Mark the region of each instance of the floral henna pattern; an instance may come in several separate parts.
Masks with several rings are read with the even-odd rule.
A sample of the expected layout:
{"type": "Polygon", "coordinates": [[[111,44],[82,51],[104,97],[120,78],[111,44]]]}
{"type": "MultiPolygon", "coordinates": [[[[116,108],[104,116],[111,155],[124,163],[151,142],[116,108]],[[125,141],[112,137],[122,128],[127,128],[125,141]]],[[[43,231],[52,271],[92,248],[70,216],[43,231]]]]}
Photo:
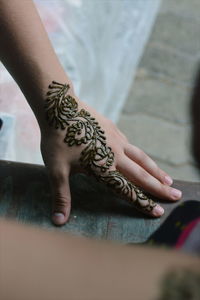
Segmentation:
{"type": "Polygon", "coordinates": [[[86,146],[81,153],[80,161],[82,166],[89,171],[96,174],[99,171],[104,172],[110,168],[113,163],[114,159],[114,154],[111,150],[111,148],[106,146],[106,139],[103,131],[100,127],[98,123],[93,117],[91,117],[90,113],[83,109],[82,108],[79,112],[77,103],[75,99],[69,95],[67,93],[70,87],[68,84],[61,84],[53,81],[49,88],[50,89],[47,93],[46,116],[50,125],[57,129],[67,130],[65,135],[64,142],[71,146],[85,144],[86,146]]]}
{"type": "Polygon", "coordinates": [[[134,204],[137,208],[137,209],[148,212],[151,212],[152,210],[156,205],[156,203],[145,195],[141,189],[140,189],[132,183],[125,177],[120,173],[117,171],[109,171],[108,174],[101,176],[101,181],[105,183],[108,186],[112,188],[116,191],[123,196],[127,196],[126,197],[130,202],[134,202],[134,204]],[[133,198],[133,191],[134,191],[136,195],[136,199],[134,201],[133,198]]]}
{"type": "Polygon", "coordinates": [[[70,88],[69,84],[63,84],[53,81],[49,86],[49,90],[47,94],[45,107],[47,120],[50,126],[52,126],[56,129],[66,130],[64,141],[68,146],[81,145],[85,145],[85,147],[82,151],[80,157],[80,163],[87,171],[95,176],[99,181],[103,182],[116,191],[131,200],[135,204],[137,208],[143,211],[149,212],[157,205],[153,201],[146,196],[141,190],[125,178],[122,174],[117,171],[108,171],[113,164],[114,160],[114,154],[111,148],[106,145],[106,140],[105,133],[101,128],[96,120],[85,109],[78,110],[78,105],[75,99],[67,93],[70,88]],[[136,194],[136,200],[133,200],[133,190],[136,194]]]}

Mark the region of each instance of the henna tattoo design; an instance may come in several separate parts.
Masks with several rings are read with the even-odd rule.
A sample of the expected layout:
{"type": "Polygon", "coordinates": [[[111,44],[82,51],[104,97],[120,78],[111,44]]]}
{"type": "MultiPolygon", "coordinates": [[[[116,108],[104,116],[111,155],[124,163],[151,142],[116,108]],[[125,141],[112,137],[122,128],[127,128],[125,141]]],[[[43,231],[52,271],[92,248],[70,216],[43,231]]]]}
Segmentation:
{"type": "Polygon", "coordinates": [[[104,135],[104,131],[100,127],[93,117],[91,117],[90,113],[82,109],[78,112],[78,105],[74,98],[66,94],[71,86],[64,84],[65,85],[53,81],[49,88],[51,89],[47,94],[47,99],[46,112],[48,123],[57,129],[67,130],[65,135],[64,142],[68,144],[68,146],[86,144],[85,149],[81,153],[80,161],[82,166],[89,171],[97,172],[97,169],[102,172],[106,172],[113,163],[114,159],[114,154],[111,150],[111,148],[106,146],[106,139],[104,135]]]}
{"type": "Polygon", "coordinates": [[[113,164],[114,160],[114,154],[111,148],[106,145],[106,140],[105,133],[101,128],[96,120],[85,109],[78,110],[78,105],[75,99],[71,96],[68,93],[70,87],[69,84],[63,84],[53,81],[49,86],[49,90],[47,93],[46,103],[45,107],[47,120],[50,126],[52,126],[56,129],[66,130],[64,141],[68,146],[81,145],[85,145],[85,148],[81,151],[80,158],[80,162],[83,168],[94,175],[98,180],[106,184],[122,195],[127,197],[135,204],[138,209],[149,212],[157,205],[144,194],[142,190],[137,187],[129,181],[120,173],[117,170],[113,171],[108,171],[113,164]],[[133,200],[133,190],[136,194],[136,200],[133,200]]]}
{"type": "Polygon", "coordinates": [[[123,196],[127,197],[132,203],[133,201],[133,190],[136,194],[136,200],[134,200],[134,205],[140,210],[144,211],[149,212],[155,207],[156,203],[151,199],[147,197],[148,196],[143,193],[143,191],[136,186],[120,173],[117,171],[110,171],[109,170],[108,175],[101,176],[101,181],[105,183],[108,186],[115,189],[117,192],[123,196]]]}

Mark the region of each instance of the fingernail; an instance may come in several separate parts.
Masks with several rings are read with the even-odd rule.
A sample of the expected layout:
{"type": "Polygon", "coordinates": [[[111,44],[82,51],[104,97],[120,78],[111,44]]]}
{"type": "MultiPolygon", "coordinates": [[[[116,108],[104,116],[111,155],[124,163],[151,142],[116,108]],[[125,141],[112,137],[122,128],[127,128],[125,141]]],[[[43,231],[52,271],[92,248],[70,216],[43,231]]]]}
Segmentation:
{"type": "Polygon", "coordinates": [[[154,217],[155,216],[162,216],[164,214],[164,210],[160,205],[156,205],[153,210],[154,217]]]}
{"type": "Polygon", "coordinates": [[[172,198],[177,199],[181,198],[182,194],[182,192],[181,191],[176,189],[172,189],[171,194],[172,198]]]}
{"type": "Polygon", "coordinates": [[[164,181],[167,185],[171,185],[173,182],[172,178],[171,177],[167,175],[167,176],[164,177],[164,181]]]}
{"type": "Polygon", "coordinates": [[[62,213],[55,212],[54,214],[53,212],[53,216],[51,217],[53,217],[53,221],[56,223],[60,223],[59,224],[64,222],[65,218],[64,214],[62,213]]]}

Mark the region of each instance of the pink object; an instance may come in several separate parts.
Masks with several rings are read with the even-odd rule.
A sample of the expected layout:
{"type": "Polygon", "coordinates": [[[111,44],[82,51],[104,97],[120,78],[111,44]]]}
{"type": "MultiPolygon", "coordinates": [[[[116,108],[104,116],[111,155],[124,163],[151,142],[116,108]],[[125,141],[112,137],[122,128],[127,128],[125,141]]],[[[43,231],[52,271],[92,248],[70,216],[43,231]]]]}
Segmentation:
{"type": "Polygon", "coordinates": [[[193,230],[200,221],[200,218],[198,218],[189,223],[187,227],[184,229],[177,242],[175,246],[176,249],[180,249],[183,245],[193,230]]]}

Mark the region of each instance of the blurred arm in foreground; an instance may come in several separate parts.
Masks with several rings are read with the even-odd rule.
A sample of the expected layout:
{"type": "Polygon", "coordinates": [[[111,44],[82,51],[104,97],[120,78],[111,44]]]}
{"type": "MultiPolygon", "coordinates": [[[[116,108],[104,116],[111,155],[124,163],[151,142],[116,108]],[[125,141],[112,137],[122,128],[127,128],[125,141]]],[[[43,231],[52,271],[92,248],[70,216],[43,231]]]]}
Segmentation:
{"type": "Polygon", "coordinates": [[[162,300],[166,299],[175,300],[172,294],[183,295],[181,299],[187,299],[183,297],[188,293],[197,293],[195,287],[200,287],[200,259],[188,256],[176,251],[172,251],[136,246],[126,246],[92,240],[81,237],[73,237],[67,234],[59,232],[49,232],[36,228],[22,225],[1,219],[0,224],[0,255],[1,260],[0,287],[0,295],[2,300],[36,300],[60,300],[68,299],[73,300],[119,299],[162,300]],[[165,278],[166,282],[162,288],[161,281],[165,278]]]}

